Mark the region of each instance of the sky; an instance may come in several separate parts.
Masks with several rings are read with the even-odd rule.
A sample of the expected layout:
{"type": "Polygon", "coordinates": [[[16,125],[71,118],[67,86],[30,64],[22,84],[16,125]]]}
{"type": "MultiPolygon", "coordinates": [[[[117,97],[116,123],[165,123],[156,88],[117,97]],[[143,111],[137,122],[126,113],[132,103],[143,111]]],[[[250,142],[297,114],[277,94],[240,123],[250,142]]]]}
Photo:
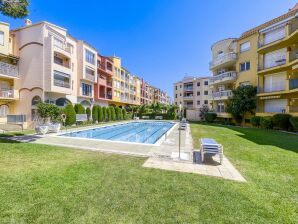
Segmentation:
{"type": "MultiPolygon", "coordinates": [[[[167,91],[172,97],[173,91],[173,83],[180,80],[186,75],[199,76],[210,76],[209,63],[211,56],[210,46],[215,42],[222,39],[232,37],[238,37],[247,30],[285,13],[296,4],[298,0],[176,0],[90,0],[84,1],[62,0],[30,0],[30,13],[28,17],[34,23],[41,21],[47,21],[66,28],[70,34],[78,39],[84,40],[92,45],[102,54],[108,56],[115,55],[122,58],[122,63],[131,73],[143,78],[152,85],[167,91]]],[[[0,15],[0,20],[11,24],[13,29],[24,25],[23,19],[14,19],[0,15]]]]}

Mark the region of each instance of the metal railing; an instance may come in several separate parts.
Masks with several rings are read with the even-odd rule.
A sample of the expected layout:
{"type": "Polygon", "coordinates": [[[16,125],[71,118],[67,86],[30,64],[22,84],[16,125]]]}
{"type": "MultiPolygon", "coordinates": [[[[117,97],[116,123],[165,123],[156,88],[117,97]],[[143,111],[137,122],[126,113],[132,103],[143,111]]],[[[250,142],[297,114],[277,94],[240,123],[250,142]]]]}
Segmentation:
{"type": "Polygon", "coordinates": [[[209,63],[209,67],[212,68],[218,65],[231,61],[236,61],[237,57],[237,54],[235,53],[226,53],[228,54],[224,54],[224,55],[219,57],[215,59],[209,63]]]}
{"type": "Polygon", "coordinates": [[[186,91],[193,91],[193,86],[185,86],[182,88],[186,91]]]}
{"type": "Polygon", "coordinates": [[[0,62],[0,74],[1,74],[12,77],[18,77],[18,67],[15,65],[10,64],[5,62],[0,62]]]}
{"type": "Polygon", "coordinates": [[[228,71],[230,72],[221,73],[223,74],[216,75],[210,78],[210,83],[214,83],[220,81],[222,81],[224,79],[228,79],[232,80],[236,79],[237,75],[237,72],[233,71],[228,71]]]}
{"type": "Polygon", "coordinates": [[[7,123],[22,123],[26,122],[26,115],[7,115],[7,123]]]}
{"type": "Polygon", "coordinates": [[[293,113],[294,111],[294,113],[298,112],[298,106],[290,106],[289,108],[289,112],[293,113]]]}
{"type": "Polygon", "coordinates": [[[0,90],[0,98],[14,98],[14,90],[0,90]]]}
{"type": "Polygon", "coordinates": [[[232,90],[223,90],[225,91],[221,91],[212,93],[212,97],[214,98],[229,97],[233,95],[232,90]]]}
{"type": "Polygon", "coordinates": [[[70,88],[70,82],[66,82],[61,80],[55,79],[54,80],[54,85],[59,87],[70,88]]]}

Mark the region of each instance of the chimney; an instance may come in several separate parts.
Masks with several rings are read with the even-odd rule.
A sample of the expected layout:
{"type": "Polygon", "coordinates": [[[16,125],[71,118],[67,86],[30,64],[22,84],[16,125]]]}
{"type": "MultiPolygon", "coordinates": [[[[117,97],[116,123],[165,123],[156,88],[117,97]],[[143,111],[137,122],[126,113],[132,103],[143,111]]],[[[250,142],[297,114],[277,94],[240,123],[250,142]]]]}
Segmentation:
{"type": "Polygon", "coordinates": [[[32,25],[32,21],[29,19],[25,19],[25,26],[27,26],[32,25]]]}

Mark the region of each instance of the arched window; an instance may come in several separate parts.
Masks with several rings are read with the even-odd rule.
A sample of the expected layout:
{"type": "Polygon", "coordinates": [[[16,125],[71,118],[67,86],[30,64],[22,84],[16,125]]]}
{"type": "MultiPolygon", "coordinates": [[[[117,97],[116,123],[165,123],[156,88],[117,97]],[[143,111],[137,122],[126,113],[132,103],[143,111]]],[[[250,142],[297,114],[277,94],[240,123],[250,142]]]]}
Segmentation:
{"type": "Polygon", "coordinates": [[[0,105],[0,117],[6,117],[7,116],[9,111],[9,107],[6,105],[0,105]]]}
{"type": "Polygon", "coordinates": [[[42,101],[41,100],[40,96],[34,96],[32,99],[32,106],[34,106],[38,104],[38,103],[42,101]]]}
{"type": "Polygon", "coordinates": [[[56,105],[62,107],[66,106],[67,104],[71,103],[68,99],[64,98],[60,98],[56,100],[56,105]]]}

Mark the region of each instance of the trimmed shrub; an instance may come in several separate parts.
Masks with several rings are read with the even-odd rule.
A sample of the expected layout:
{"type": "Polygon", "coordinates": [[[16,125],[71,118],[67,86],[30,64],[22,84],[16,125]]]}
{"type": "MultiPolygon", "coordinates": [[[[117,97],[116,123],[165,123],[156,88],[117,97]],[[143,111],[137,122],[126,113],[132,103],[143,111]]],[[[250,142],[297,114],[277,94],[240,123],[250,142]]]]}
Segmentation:
{"type": "Polygon", "coordinates": [[[95,124],[98,120],[98,106],[96,105],[94,105],[92,109],[92,120],[95,124]]]}
{"type": "Polygon", "coordinates": [[[64,109],[64,113],[66,114],[66,119],[65,124],[68,125],[72,125],[76,123],[76,113],[72,104],[70,103],[66,105],[64,109]]]}
{"type": "Polygon", "coordinates": [[[111,121],[112,120],[111,117],[112,119],[110,107],[108,107],[106,108],[107,116],[107,121],[111,121]]]}
{"type": "Polygon", "coordinates": [[[91,114],[91,110],[88,106],[88,108],[86,108],[86,112],[88,121],[90,120],[91,114]]]}
{"type": "Polygon", "coordinates": [[[213,123],[217,117],[217,114],[213,112],[209,112],[205,114],[205,120],[208,122],[213,123]]]}
{"type": "Polygon", "coordinates": [[[253,125],[251,126],[258,127],[260,126],[260,121],[261,117],[257,116],[253,116],[252,118],[251,116],[250,123],[253,125]]]}
{"type": "Polygon", "coordinates": [[[99,122],[103,122],[103,112],[102,107],[98,106],[98,120],[99,122]]]}
{"type": "Polygon", "coordinates": [[[292,116],[288,114],[276,114],[272,117],[273,127],[278,129],[287,130],[291,127],[290,120],[290,119],[292,116]]]}
{"type": "Polygon", "coordinates": [[[76,112],[76,114],[86,114],[86,111],[84,107],[80,104],[75,104],[74,108],[76,112]]]}
{"type": "Polygon", "coordinates": [[[126,109],[123,108],[122,110],[122,114],[123,120],[126,120],[127,118],[127,113],[126,109]]]}
{"type": "Polygon", "coordinates": [[[107,119],[107,112],[106,107],[104,107],[102,108],[103,114],[103,121],[106,121],[107,119]]]}
{"type": "Polygon", "coordinates": [[[57,106],[53,104],[49,104],[41,102],[37,104],[37,110],[39,115],[43,120],[44,123],[47,122],[47,119],[50,119],[50,121],[55,122],[60,122],[61,120],[61,116],[60,118],[61,113],[61,109],[57,106]]]}
{"type": "Polygon", "coordinates": [[[272,117],[268,116],[266,117],[261,117],[260,120],[260,126],[263,128],[268,129],[272,129],[273,125],[272,121],[272,117]]]}
{"type": "Polygon", "coordinates": [[[290,122],[294,130],[294,131],[298,131],[298,117],[291,117],[290,120],[290,122]]]}
{"type": "Polygon", "coordinates": [[[114,121],[116,120],[116,116],[115,109],[112,105],[110,108],[111,114],[111,120],[114,121]]]}

